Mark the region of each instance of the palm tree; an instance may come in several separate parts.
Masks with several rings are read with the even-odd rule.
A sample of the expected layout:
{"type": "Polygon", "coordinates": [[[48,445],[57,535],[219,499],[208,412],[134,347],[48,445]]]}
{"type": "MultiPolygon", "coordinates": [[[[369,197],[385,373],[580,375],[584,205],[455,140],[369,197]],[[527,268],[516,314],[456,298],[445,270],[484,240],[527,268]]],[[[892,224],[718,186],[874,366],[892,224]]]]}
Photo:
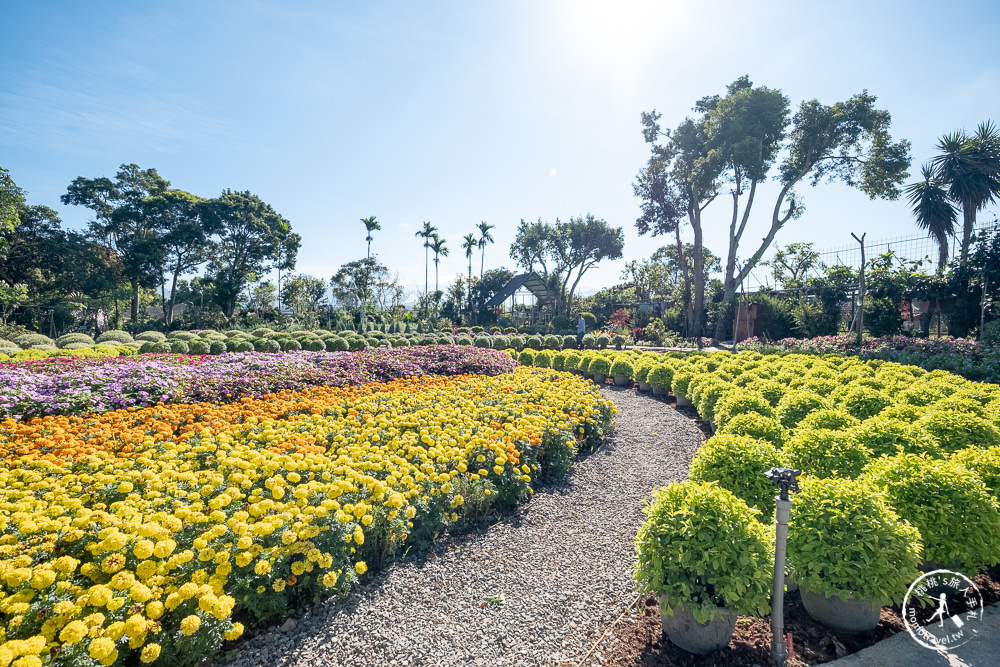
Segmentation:
{"type": "Polygon", "coordinates": [[[977,212],[996,199],[1000,192],[1000,132],[992,122],[988,121],[978,127],[976,133],[970,136],[963,131],[958,131],[942,136],[937,145],[940,154],[931,160],[943,183],[947,186],[949,198],[961,205],[963,214],[963,234],[959,264],[966,264],[977,212]]]}
{"type": "Polygon", "coordinates": [[[468,281],[467,285],[468,289],[468,305],[471,309],[471,277],[472,265],[471,263],[474,250],[477,246],[477,241],[473,233],[469,233],[463,237],[462,247],[468,260],[468,281]]]}
{"type": "Polygon", "coordinates": [[[489,231],[496,226],[488,224],[486,221],[481,221],[478,225],[478,229],[480,233],[480,237],[478,243],[479,248],[482,250],[481,271],[480,278],[482,282],[483,275],[485,250],[486,245],[491,244],[495,242],[489,231]]]}
{"type": "Polygon", "coordinates": [[[424,239],[425,255],[425,297],[428,291],[429,279],[429,258],[430,238],[436,236],[437,228],[433,226],[430,222],[424,220],[422,229],[415,233],[415,236],[420,237],[424,239]]]}
{"type": "Polygon", "coordinates": [[[429,248],[435,253],[435,290],[438,291],[438,268],[441,255],[446,258],[449,254],[449,250],[445,244],[445,240],[434,233],[433,240],[429,248]]]}
{"type": "Polygon", "coordinates": [[[948,260],[948,236],[955,236],[956,228],[957,212],[949,199],[948,191],[944,188],[939,175],[932,164],[924,164],[920,172],[924,180],[907,186],[905,191],[918,227],[927,231],[930,236],[936,239],[939,248],[938,271],[943,269],[948,260]]]}
{"type": "Polygon", "coordinates": [[[370,258],[370,245],[373,239],[371,232],[381,229],[380,223],[376,221],[376,216],[371,216],[360,220],[365,225],[367,232],[366,240],[368,245],[368,258],[370,258]]]}

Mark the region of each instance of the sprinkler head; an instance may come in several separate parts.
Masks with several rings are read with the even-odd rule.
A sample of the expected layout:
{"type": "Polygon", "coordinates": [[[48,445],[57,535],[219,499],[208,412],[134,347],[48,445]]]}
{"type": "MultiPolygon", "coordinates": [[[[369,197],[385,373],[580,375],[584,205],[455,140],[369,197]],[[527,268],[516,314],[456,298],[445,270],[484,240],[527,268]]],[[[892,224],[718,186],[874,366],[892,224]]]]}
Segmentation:
{"type": "Polygon", "coordinates": [[[781,500],[789,500],[788,491],[798,492],[800,489],[797,483],[797,477],[801,474],[801,470],[785,468],[771,468],[765,475],[772,483],[779,487],[781,500]]]}

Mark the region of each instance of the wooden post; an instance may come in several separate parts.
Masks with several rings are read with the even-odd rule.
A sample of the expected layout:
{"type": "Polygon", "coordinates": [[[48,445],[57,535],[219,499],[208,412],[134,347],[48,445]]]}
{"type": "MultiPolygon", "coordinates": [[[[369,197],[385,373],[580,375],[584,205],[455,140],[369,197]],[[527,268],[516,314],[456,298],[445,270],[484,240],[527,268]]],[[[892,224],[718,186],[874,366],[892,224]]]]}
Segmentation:
{"type": "Polygon", "coordinates": [[[865,282],[864,278],[865,266],[865,246],[864,241],[867,233],[863,233],[860,239],[853,233],[851,233],[852,237],[859,242],[861,249],[861,266],[859,276],[859,307],[857,320],[858,321],[856,342],[860,348],[864,329],[863,313],[865,294],[865,282]]]}

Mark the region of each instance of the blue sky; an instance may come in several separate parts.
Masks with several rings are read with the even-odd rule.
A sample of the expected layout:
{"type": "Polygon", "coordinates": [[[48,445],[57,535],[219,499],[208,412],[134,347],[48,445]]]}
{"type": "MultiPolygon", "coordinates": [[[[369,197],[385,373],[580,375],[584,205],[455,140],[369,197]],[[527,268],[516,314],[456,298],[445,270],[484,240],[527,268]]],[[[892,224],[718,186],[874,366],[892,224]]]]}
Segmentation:
{"type": "MultiPolygon", "coordinates": [[[[639,112],[658,109],[669,127],[680,122],[700,96],[718,93],[743,73],[759,84],[781,89],[794,103],[815,97],[827,105],[868,88],[893,115],[893,136],[913,142],[912,181],[942,133],[1000,117],[1000,77],[995,48],[1000,12],[989,2],[859,2],[609,2],[522,0],[483,2],[39,2],[7,0],[0,27],[0,162],[35,203],[56,207],[69,227],[84,227],[88,211],[60,205],[58,198],[75,176],[112,176],[121,162],[155,168],[175,186],[208,198],[228,188],[253,191],[286,217],[303,239],[298,271],[329,278],[342,263],[365,256],[363,217],[374,215],[383,223],[372,250],[412,288],[423,287],[424,253],[415,231],[425,219],[438,227],[453,251],[440,265],[442,285],[468,269],[459,241],[483,219],[498,226],[485,265],[514,267],[507,253],[520,218],[554,221],[589,212],[626,231],[625,260],[648,257],[662,241],[635,234],[638,205],[630,184],[649,153],[640,133],[639,112]]],[[[852,230],[876,238],[916,233],[905,202],[875,202],[841,184],[804,188],[806,214],[779,233],[778,242],[813,241],[820,248],[847,244],[852,230]]],[[[706,245],[721,255],[730,211],[721,199],[706,210],[706,245]]],[[[606,263],[583,278],[584,294],[617,282],[624,261],[606,263]]],[[[764,189],[747,240],[762,237],[772,205],[764,189]]]]}

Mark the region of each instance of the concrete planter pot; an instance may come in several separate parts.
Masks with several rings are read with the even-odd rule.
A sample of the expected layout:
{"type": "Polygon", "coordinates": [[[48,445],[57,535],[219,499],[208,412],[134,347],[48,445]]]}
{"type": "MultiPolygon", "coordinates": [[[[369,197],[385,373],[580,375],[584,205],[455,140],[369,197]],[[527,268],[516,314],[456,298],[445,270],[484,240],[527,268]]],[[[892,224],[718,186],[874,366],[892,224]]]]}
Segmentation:
{"type": "Polygon", "coordinates": [[[614,376],[614,385],[618,387],[625,387],[630,385],[631,381],[627,376],[621,375],[614,376]]]}
{"type": "Polygon", "coordinates": [[[594,373],[593,378],[594,382],[599,385],[603,385],[606,383],[607,377],[606,375],[594,373]]]}
{"type": "Polygon", "coordinates": [[[813,619],[832,629],[849,634],[859,634],[873,630],[879,624],[880,608],[870,600],[861,600],[850,597],[847,601],[836,595],[827,598],[824,593],[814,593],[800,588],[800,594],[804,608],[813,619]]]}
{"type": "Polygon", "coordinates": [[[664,396],[668,395],[669,391],[668,389],[662,387],[652,386],[652,392],[654,396],[664,396]]]}
{"type": "Polygon", "coordinates": [[[677,407],[687,407],[692,406],[692,402],[687,397],[676,395],[677,403],[677,407]]]}
{"type": "Polygon", "coordinates": [[[661,622],[664,632],[671,642],[688,652],[700,655],[706,655],[729,645],[736,625],[737,615],[734,611],[719,607],[720,615],[710,620],[705,625],[695,620],[692,612],[683,605],[673,610],[673,616],[663,612],[664,605],[661,598],[661,622]]]}
{"type": "Polygon", "coordinates": [[[647,382],[640,381],[638,384],[639,391],[644,392],[648,392],[652,389],[651,385],[647,382]]]}

